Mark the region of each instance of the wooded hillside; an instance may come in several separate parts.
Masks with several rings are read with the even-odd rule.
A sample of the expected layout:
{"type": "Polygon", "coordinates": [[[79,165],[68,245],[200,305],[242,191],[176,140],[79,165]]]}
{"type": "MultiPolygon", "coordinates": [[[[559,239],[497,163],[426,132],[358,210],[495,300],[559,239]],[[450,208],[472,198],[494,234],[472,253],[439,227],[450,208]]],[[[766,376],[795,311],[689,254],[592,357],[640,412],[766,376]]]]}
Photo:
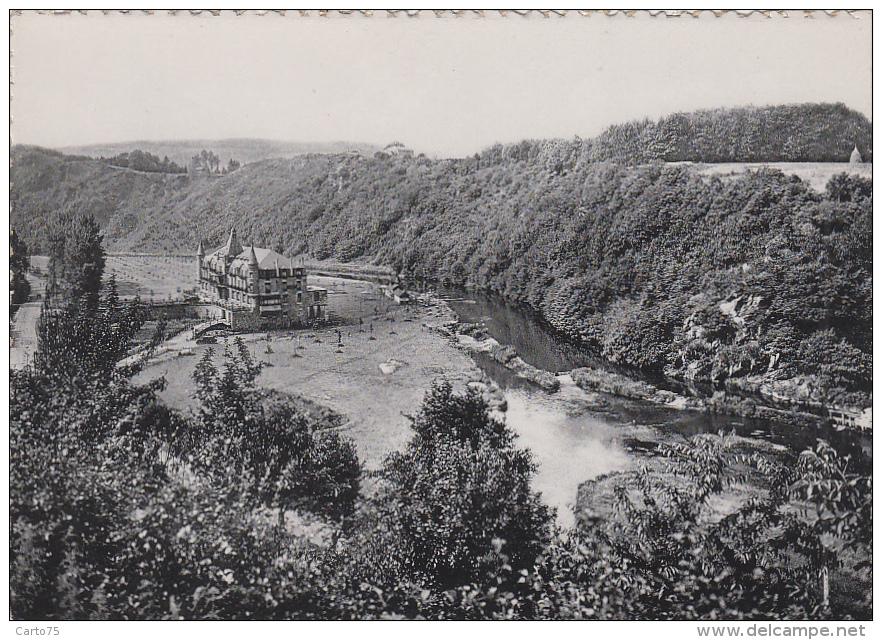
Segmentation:
{"type": "Polygon", "coordinates": [[[870,161],[872,150],[872,126],[865,116],[838,104],[805,104],[706,110],[671,115],[654,122],[649,120],[613,126],[587,145],[589,157],[594,161],[607,160],[630,163],[690,161],[711,163],[728,162],[847,162],[856,145],[864,161],[870,161]]]}
{"type": "Polygon", "coordinates": [[[841,175],[820,195],[797,178],[764,169],[726,181],[700,176],[688,166],[624,166],[569,153],[577,144],[550,141],[496,147],[468,159],[435,161],[425,158],[316,155],[254,163],[223,177],[144,175],[36,149],[13,149],[11,222],[34,253],[41,253],[47,212],[59,206],[92,211],[104,231],[108,250],[187,251],[201,238],[211,247],[235,224],[241,237],[286,253],[390,264],[405,272],[430,275],[451,284],[488,289],[539,311],[554,327],[593,346],[607,359],[681,378],[718,384],[737,379],[798,387],[802,398],[865,406],[871,385],[872,309],[872,184],[864,178],[841,175]]]}

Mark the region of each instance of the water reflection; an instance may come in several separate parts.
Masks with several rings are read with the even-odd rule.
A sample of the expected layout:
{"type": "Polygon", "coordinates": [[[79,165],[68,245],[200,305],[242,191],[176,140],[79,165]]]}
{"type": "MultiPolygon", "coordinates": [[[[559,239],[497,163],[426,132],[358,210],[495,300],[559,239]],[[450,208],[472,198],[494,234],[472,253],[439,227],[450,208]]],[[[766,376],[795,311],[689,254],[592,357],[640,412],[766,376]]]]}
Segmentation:
{"type": "MultiPolygon", "coordinates": [[[[476,354],[477,364],[504,390],[508,402],[507,423],[519,436],[519,442],[534,452],[540,468],[533,487],[542,492],[548,504],[557,508],[561,524],[573,524],[572,506],[579,484],[602,474],[625,469],[639,463],[640,456],[649,454],[658,441],[678,436],[687,437],[702,433],[734,432],[740,435],[786,445],[796,452],[813,446],[819,437],[826,439],[844,451],[852,451],[863,457],[871,455],[871,436],[816,428],[799,428],[785,423],[689,410],[679,410],[605,394],[589,394],[575,387],[563,387],[558,393],[550,394],[517,377],[505,367],[485,355],[476,354]]],[[[534,366],[553,372],[568,371],[581,366],[609,367],[593,354],[557,335],[529,309],[509,305],[500,299],[479,294],[448,291],[451,306],[462,322],[482,323],[498,342],[514,346],[521,358],[534,366]]]]}
{"type": "Polygon", "coordinates": [[[633,461],[619,441],[620,434],[614,426],[583,411],[569,411],[564,401],[543,401],[535,395],[522,389],[511,389],[506,392],[508,402],[507,423],[518,435],[518,444],[531,450],[540,466],[533,483],[533,488],[541,493],[546,504],[556,508],[559,523],[565,526],[574,525],[573,506],[579,485],[600,475],[629,468],[633,461]]]}
{"type": "Polygon", "coordinates": [[[478,294],[446,291],[452,298],[449,304],[463,323],[484,323],[490,335],[503,344],[512,345],[524,361],[541,369],[552,372],[568,371],[582,366],[599,366],[599,359],[587,350],[557,337],[529,308],[511,305],[498,298],[478,294]]]}

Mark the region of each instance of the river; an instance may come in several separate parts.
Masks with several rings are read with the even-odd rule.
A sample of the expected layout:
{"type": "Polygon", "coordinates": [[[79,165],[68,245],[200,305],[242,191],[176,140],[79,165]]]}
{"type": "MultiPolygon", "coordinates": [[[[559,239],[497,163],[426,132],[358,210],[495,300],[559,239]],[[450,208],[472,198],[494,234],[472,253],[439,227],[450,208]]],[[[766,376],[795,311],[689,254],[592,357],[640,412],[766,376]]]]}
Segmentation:
{"type": "MultiPolygon", "coordinates": [[[[479,354],[475,356],[478,366],[504,390],[508,406],[506,422],[518,435],[518,443],[532,451],[539,466],[533,487],[541,492],[546,503],[558,509],[558,523],[570,527],[574,521],[572,508],[580,484],[603,474],[633,468],[641,463],[658,442],[686,437],[700,433],[735,432],[739,435],[780,444],[798,451],[813,445],[818,437],[855,443],[869,452],[871,437],[854,434],[843,434],[832,430],[800,429],[770,421],[667,408],[653,404],[600,393],[590,393],[571,385],[564,385],[557,393],[549,393],[521,379],[489,357],[479,354]]],[[[483,324],[491,336],[501,343],[513,346],[524,361],[545,371],[562,372],[585,366],[600,367],[607,366],[587,350],[557,335],[530,311],[481,294],[446,291],[448,303],[462,322],[483,324]]]]}

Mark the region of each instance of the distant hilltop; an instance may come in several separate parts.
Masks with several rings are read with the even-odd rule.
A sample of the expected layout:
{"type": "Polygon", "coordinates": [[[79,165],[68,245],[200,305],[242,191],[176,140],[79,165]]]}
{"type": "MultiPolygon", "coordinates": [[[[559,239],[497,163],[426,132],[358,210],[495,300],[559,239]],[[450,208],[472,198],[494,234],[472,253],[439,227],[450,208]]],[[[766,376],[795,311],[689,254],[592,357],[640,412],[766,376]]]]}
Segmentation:
{"type": "Polygon", "coordinates": [[[219,157],[221,165],[226,165],[233,159],[245,164],[266,159],[285,158],[309,154],[356,153],[369,156],[382,149],[382,146],[365,143],[335,142],[328,143],[275,141],[266,139],[236,138],[217,140],[149,141],[137,141],[64,147],[57,149],[64,154],[97,158],[104,157],[108,158],[138,150],[150,153],[161,158],[167,157],[173,162],[182,166],[188,166],[192,158],[203,150],[210,150],[219,157]]]}
{"type": "MultiPolygon", "coordinates": [[[[505,209],[520,188],[533,195],[519,205],[529,209],[555,200],[543,194],[561,179],[605,182],[604,167],[618,167],[611,176],[627,167],[692,164],[687,173],[736,182],[748,169],[774,162],[785,175],[797,175],[818,192],[823,192],[832,177],[842,172],[868,179],[872,173],[872,126],[865,116],[840,104],[807,104],[698,111],[614,126],[592,139],[528,140],[506,145],[497,144],[469,157],[456,159],[429,158],[396,141],[381,147],[371,145],[284,143],[261,140],[194,141],[82,147],[70,150],[74,155],[27,146],[11,147],[10,222],[35,253],[46,247],[48,213],[69,207],[91,211],[103,230],[107,247],[115,251],[176,251],[194,244],[197,236],[210,241],[210,230],[240,226],[264,246],[292,249],[345,261],[364,256],[390,258],[373,253],[368,237],[383,237],[392,229],[422,234],[411,212],[426,207],[422,224],[432,225],[435,217],[476,205],[484,216],[497,216],[502,210],[519,219],[521,209],[505,209]],[[184,167],[205,148],[217,157],[209,174],[147,169],[98,161],[93,156],[114,157],[133,145],[154,156],[152,164],[163,170],[166,157],[184,167]],[[224,172],[231,158],[245,165],[224,172]]],[[[417,251],[403,242],[393,259],[402,260],[417,251]]],[[[568,196],[573,212],[584,205],[582,197],[568,196]]]]}
{"type": "Polygon", "coordinates": [[[560,171],[585,163],[609,162],[624,165],[640,165],[658,162],[729,163],[776,163],[780,162],[819,163],[849,162],[852,158],[867,163],[872,163],[872,123],[862,114],[841,103],[807,103],[756,107],[721,108],[675,113],[655,121],[648,119],[612,125],[595,137],[586,139],[529,140],[507,145],[497,144],[478,154],[484,163],[527,159],[540,156],[560,171]]]}
{"type": "MultiPolygon", "coordinates": [[[[595,137],[547,140],[524,140],[520,142],[494,145],[474,155],[486,161],[524,159],[539,153],[560,164],[583,162],[610,162],[627,165],[638,165],[656,162],[730,163],[735,162],[847,162],[853,158],[872,164],[872,124],[867,117],[841,103],[805,103],[795,104],[709,109],[675,113],[654,121],[647,119],[611,125],[595,137]]],[[[193,157],[206,150],[218,156],[220,166],[227,166],[231,160],[246,164],[272,159],[289,158],[311,154],[410,157],[416,153],[398,140],[386,145],[352,142],[297,142],[244,138],[215,140],[141,141],[62,147],[57,150],[67,155],[96,158],[109,158],[139,150],[184,167],[190,166],[193,157]]]]}
{"type": "Polygon", "coordinates": [[[862,114],[841,103],[805,103],[756,107],[752,106],[727,109],[709,109],[673,114],[656,121],[647,120],[611,126],[591,142],[589,156],[594,161],[611,161],[629,164],[640,164],[657,161],[671,162],[686,161],[707,163],[748,162],[849,162],[854,150],[858,150],[858,161],[872,162],[872,123],[862,114]]]}

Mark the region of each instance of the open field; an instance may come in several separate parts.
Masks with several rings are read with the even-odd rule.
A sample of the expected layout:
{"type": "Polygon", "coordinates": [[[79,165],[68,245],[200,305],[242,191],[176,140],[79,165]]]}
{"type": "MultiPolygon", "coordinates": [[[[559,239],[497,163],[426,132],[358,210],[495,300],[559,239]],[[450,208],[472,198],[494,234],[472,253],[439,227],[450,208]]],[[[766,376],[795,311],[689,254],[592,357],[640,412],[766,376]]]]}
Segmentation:
{"type": "Polygon", "coordinates": [[[106,286],[110,275],[116,276],[118,294],[123,298],[132,298],[138,295],[143,301],[156,300],[180,299],[184,291],[195,288],[197,284],[197,267],[195,257],[124,254],[120,255],[107,255],[104,281],[106,286]]]}
{"type": "MultiPolygon", "coordinates": [[[[106,277],[112,274],[116,276],[118,294],[123,298],[132,298],[138,295],[143,301],[156,300],[180,299],[183,292],[197,287],[197,270],[195,256],[178,255],[122,254],[108,254],[106,258],[106,277]]],[[[306,259],[304,263],[310,273],[318,273],[333,277],[349,277],[377,281],[387,281],[394,277],[394,273],[391,269],[365,263],[340,263],[333,260],[322,260],[306,259]]],[[[44,263],[48,264],[48,258],[41,257],[44,263]]]]}
{"type": "Polygon", "coordinates": [[[732,178],[751,170],[766,167],[777,169],[788,175],[795,175],[805,182],[809,183],[814,190],[823,192],[829,180],[832,176],[842,172],[858,175],[862,177],[872,179],[872,164],[868,163],[853,164],[849,163],[783,163],[722,163],[718,164],[684,163],[695,167],[702,176],[717,176],[723,179],[732,178]]]}
{"type": "MultiPolygon", "coordinates": [[[[388,453],[401,448],[411,436],[406,415],[415,413],[433,380],[444,376],[460,389],[468,381],[481,379],[481,372],[470,358],[450,345],[447,340],[430,328],[454,318],[450,311],[434,306],[399,307],[384,297],[375,284],[336,278],[314,277],[310,282],[329,288],[329,312],[345,324],[320,330],[299,330],[242,335],[255,359],[266,364],[257,382],[263,387],[294,393],[340,412],[349,421],[341,430],[356,442],[359,456],[367,468],[377,468],[388,453]],[[338,329],[343,346],[338,348],[338,329]]],[[[135,379],[138,383],[164,375],[169,385],[161,395],[170,406],[183,410],[194,408],[192,372],[208,346],[198,345],[181,335],[175,349],[160,356],[135,379]],[[195,357],[179,355],[182,348],[194,348],[195,357]]],[[[224,346],[222,338],[214,347],[218,364],[222,359],[224,346]]]]}
{"type": "MultiPolygon", "coordinates": [[[[195,256],[188,256],[137,254],[107,254],[106,259],[104,279],[105,292],[111,274],[116,277],[117,291],[121,298],[133,298],[137,296],[146,301],[153,299],[158,301],[181,297],[182,292],[195,288],[197,284],[197,270],[195,256]]],[[[32,270],[42,275],[48,274],[49,256],[30,256],[32,270]]]]}

